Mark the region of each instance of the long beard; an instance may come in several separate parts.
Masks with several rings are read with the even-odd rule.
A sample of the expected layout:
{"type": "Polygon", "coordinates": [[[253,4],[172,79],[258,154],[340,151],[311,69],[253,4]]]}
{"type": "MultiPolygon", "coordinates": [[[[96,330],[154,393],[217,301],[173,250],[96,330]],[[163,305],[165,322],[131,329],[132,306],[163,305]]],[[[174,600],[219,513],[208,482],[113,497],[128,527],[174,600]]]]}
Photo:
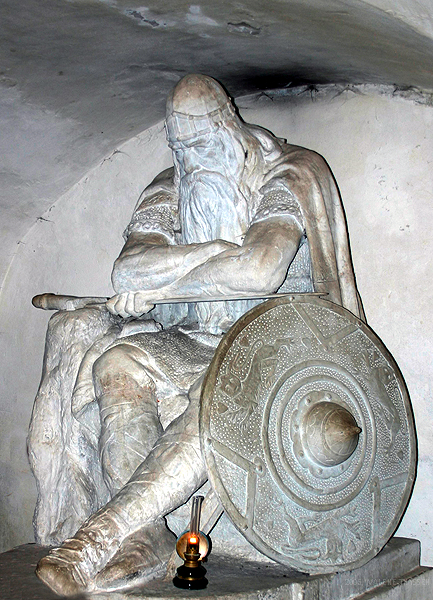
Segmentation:
{"type": "Polygon", "coordinates": [[[220,173],[208,171],[200,171],[182,177],[180,184],[180,199],[179,203],[182,240],[184,244],[205,242],[220,239],[240,244],[248,226],[248,205],[238,186],[220,173]]]}
{"type": "MultiPolygon", "coordinates": [[[[200,171],[183,177],[180,182],[180,199],[179,203],[182,238],[184,244],[205,242],[220,239],[236,243],[240,245],[248,227],[248,206],[245,198],[237,186],[221,174],[208,171],[200,171]]],[[[196,304],[194,309],[196,317],[203,328],[210,333],[219,333],[226,330],[233,321],[232,308],[227,302],[220,302],[200,303],[196,304]]]]}

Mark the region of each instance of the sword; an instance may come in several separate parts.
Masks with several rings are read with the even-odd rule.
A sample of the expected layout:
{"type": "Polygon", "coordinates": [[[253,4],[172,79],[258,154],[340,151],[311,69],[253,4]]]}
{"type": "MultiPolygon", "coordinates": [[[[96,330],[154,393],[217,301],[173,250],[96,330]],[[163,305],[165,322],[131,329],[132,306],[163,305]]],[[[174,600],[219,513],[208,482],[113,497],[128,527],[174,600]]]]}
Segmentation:
{"type": "MultiPolygon", "coordinates": [[[[109,297],[82,297],[67,295],[61,295],[50,293],[46,293],[34,296],[31,303],[37,308],[48,310],[61,310],[72,311],[90,305],[102,305],[106,303],[109,297]]],[[[256,294],[245,295],[241,294],[225,296],[194,296],[178,298],[169,298],[152,300],[151,304],[157,305],[162,304],[193,303],[204,302],[239,301],[246,300],[265,300],[275,298],[282,298],[290,296],[296,297],[307,293],[291,292],[286,293],[256,294]]],[[[327,293],[317,292],[312,292],[307,295],[323,296],[327,293]]]]}

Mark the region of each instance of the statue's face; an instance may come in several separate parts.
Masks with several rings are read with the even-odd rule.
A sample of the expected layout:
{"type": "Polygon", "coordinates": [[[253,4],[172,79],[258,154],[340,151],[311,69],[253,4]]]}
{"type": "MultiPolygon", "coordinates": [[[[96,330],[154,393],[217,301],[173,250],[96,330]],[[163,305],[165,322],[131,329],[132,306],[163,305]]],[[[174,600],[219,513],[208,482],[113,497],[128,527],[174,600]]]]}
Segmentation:
{"type": "Polygon", "coordinates": [[[246,231],[248,220],[248,207],[242,192],[242,179],[245,162],[245,154],[236,132],[227,127],[221,127],[210,132],[172,145],[173,154],[179,177],[179,199],[180,219],[183,243],[199,243],[219,239],[238,242],[246,231]]]}
{"type": "Polygon", "coordinates": [[[181,176],[201,170],[213,170],[216,163],[217,145],[215,138],[207,134],[182,143],[182,147],[174,151],[181,172],[181,176]]]}
{"type": "Polygon", "coordinates": [[[240,143],[226,130],[219,129],[213,132],[198,136],[190,140],[182,142],[177,148],[173,148],[173,153],[178,164],[181,178],[187,175],[191,175],[195,172],[212,172],[219,173],[227,177],[235,177],[237,181],[239,176],[243,168],[245,159],[243,149],[240,143]]]}

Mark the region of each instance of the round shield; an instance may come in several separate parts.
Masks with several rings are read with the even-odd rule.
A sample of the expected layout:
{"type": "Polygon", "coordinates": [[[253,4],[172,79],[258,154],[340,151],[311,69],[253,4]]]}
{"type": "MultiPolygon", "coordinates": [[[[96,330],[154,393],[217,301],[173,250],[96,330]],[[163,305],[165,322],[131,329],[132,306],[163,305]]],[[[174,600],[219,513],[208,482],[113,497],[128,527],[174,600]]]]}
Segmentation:
{"type": "Polygon", "coordinates": [[[201,440],[210,481],[231,521],[252,545],[270,558],[304,572],[318,574],[354,569],[375,556],[393,534],[407,505],[415,476],[416,450],[414,427],[409,398],[399,369],[388,351],[370,328],[342,307],[312,295],[299,295],[265,302],[245,314],[224,337],[209,368],[202,393],[201,440]]]}

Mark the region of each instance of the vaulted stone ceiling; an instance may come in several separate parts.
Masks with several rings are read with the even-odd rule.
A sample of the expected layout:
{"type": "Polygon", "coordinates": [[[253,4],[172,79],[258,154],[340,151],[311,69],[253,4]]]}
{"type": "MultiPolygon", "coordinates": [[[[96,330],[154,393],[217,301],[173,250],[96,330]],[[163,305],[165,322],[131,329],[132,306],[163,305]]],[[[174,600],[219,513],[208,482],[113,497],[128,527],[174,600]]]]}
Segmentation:
{"type": "Polygon", "coordinates": [[[433,18],[426,0],[412,4],[410,0],[245,0],[241,2],[221,0],[204,0],[199,4],[177,0],[148,0],[145,6],[134,0],[2,0],[0,10],[0,89],[1,163],[0,234],[3,240],[0,280],[16,250],[16,245],[29,228],[59,196],[118,144],[163,118],[166,93],[187,72],[202,72],[218,78],[234,96],[267,89],[328,82],[374,82],[433,89],[433,18]]]}

